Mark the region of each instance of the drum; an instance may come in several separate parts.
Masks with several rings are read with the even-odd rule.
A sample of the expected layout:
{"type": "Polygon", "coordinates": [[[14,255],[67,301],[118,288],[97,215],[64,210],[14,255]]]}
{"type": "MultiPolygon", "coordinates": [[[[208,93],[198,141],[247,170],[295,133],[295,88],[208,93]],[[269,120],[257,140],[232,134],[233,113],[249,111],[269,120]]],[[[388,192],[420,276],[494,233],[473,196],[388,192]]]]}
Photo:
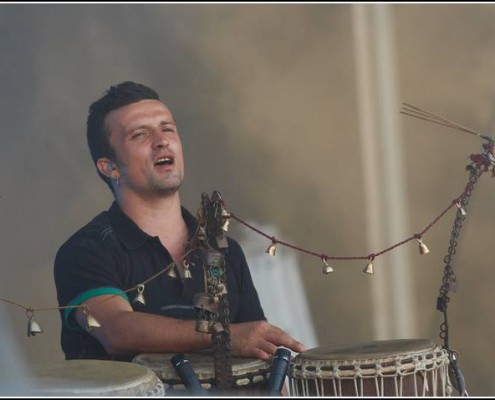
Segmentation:
{"type": "MultiPolygon", "coordinates": [[[[215,384],[215,376],[213,355],[212,351],[208,351],[193,353],[184,353],[197,377],[203,389],[207,390],[209,394],[213,395],[217,394],[222,395],[232,394],[238,396],[262,396],[264,393],[264,386],[268,380],[271,366],[271,361],[265,361],[255,358],[232,356],[232,365],[233,385],[232,389],[219,389],[215,384]]],[[[143,353],[138,355],[133,359],[133,363],[143,365],[149,368],[163,381],[167,395],[178,396],[187,395],[187,391],[175,369],[170,361],[174,354],[162,353],[143,353]]]]}
{"type": "Polygon", "coordinates": [[[164,396],[165,392],[163,383],[154,372],[143,366],[127,362],[100,360],[67,360],[59,363],[36,365],[31,368],[31,378],[30,387],[33,395],[47,397],[85,397],[96,396],[100,397],[117,396],[164,396]]]}
{"type": "Polygon", "coordinates": [[[401,339],[397,340],[374,341],[365,343],[337,345],[310,349],[295,356],[289,366],[289,393],[295,396],[383,396],[449,396],[453,393],[448,374],[449,357],[447,352],[428,339],[401,339]]]}

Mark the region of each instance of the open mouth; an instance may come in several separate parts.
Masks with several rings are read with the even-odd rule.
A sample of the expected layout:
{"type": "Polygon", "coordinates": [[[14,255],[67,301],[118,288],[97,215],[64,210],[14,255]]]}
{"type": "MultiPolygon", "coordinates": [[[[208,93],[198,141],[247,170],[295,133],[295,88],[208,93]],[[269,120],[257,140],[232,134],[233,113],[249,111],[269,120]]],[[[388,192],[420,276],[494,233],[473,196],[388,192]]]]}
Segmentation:
{"type": "Polygon", "coordinates": [[[174,158],[170,156],[165,156],[157,159],[154,165],[157,166],[166,166],[173,165],[174,161],[174,158]]]}

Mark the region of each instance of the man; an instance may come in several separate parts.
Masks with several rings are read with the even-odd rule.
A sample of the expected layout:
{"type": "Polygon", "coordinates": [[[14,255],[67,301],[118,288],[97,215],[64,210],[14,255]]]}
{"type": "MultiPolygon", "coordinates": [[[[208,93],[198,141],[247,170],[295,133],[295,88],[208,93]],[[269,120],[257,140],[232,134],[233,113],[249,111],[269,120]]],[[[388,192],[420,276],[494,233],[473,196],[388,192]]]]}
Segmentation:
{"type": "MultiPolygon", "coordinates": [[[[184,175],[184,162],[181,143],[173,115],[153,89],[133,82],[123,82],[108,89],[104,96],[90,106],[87,127],[88,144],[98,172],[113,192],[115,200],[109,210],[98,215],[63,244],[57,253],[54,270],[59,306],[87,306],[87,308],[65,308],[60,311],[63,319],[61,343],[67,359],[86,358],[129,360],[138,353],[153,352],[170,353],[191,352],[211,347],[211,335],[196,331],[192,295],[204,291],[204,280],[200,256],[196,251],[190,252],[189,244],[197,227],[197,221],[181,204],[179,191],[184,175]],[[175,279],[164,273],[143,285],[144,304],[132,302],[133,293],[122,293],[145,281],[173,263],[179,277],[175,279]],[[88,311],[101,326],[86,331],[88,311]],[[185,268],[193,275],[188,280],[185,268]]],[[[268,359],[280,345],[299,353],[304,350],[302,345],[282,330],[270,324],[266,320],[243,253],[238,243],[229,238],[225,259],[232,348],[232,354],[268,359]]]]}

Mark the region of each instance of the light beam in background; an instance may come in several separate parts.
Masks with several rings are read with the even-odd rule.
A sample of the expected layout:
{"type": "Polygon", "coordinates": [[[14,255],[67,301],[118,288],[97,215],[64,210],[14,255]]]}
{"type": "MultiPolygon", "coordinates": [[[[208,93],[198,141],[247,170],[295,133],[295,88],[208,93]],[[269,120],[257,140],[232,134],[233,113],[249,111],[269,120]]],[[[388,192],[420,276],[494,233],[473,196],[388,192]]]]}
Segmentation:
{"type": "MultiPolygon", "coordinates": [[[[408,232],[406,218],[408,214],[404,186],[405,176],[402,170],[402,159],[403,155],[398,122],[398,102],[397,93],[392,18],[389,5],[352,5],[352,17],[355,46],[361,151],[366,201],[366,232],[368,244],[371,249],[385,247],[408,232]]],[[[415,313],[412,300],[412,285],[409,262],[404,252],[394,252],[386,259],[381,259],[375,270],[384,272],[376,274],[371,286],[374,317],[374,331],[377,339],[382,339],[415,337],[415,313]]]]}

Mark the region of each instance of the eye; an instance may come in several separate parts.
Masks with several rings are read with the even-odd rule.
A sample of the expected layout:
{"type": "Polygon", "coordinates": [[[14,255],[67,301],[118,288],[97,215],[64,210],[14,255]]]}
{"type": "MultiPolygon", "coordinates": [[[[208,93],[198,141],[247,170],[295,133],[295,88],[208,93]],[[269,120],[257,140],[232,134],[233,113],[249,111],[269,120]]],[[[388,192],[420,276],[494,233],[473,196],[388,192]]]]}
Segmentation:
{"type": "Polygon", "coordinates": [[[164,132],[173,133],[175,132],[175,128],[171,126],[166,126],[161,130],[164,132]]]}
{"type": "Polygon", "coordinates": [[[136,132],[131,135],[131,139],[136,139],[141,137],[145,135],[146,133],[146,131],[138,131],[136,132]]]}

